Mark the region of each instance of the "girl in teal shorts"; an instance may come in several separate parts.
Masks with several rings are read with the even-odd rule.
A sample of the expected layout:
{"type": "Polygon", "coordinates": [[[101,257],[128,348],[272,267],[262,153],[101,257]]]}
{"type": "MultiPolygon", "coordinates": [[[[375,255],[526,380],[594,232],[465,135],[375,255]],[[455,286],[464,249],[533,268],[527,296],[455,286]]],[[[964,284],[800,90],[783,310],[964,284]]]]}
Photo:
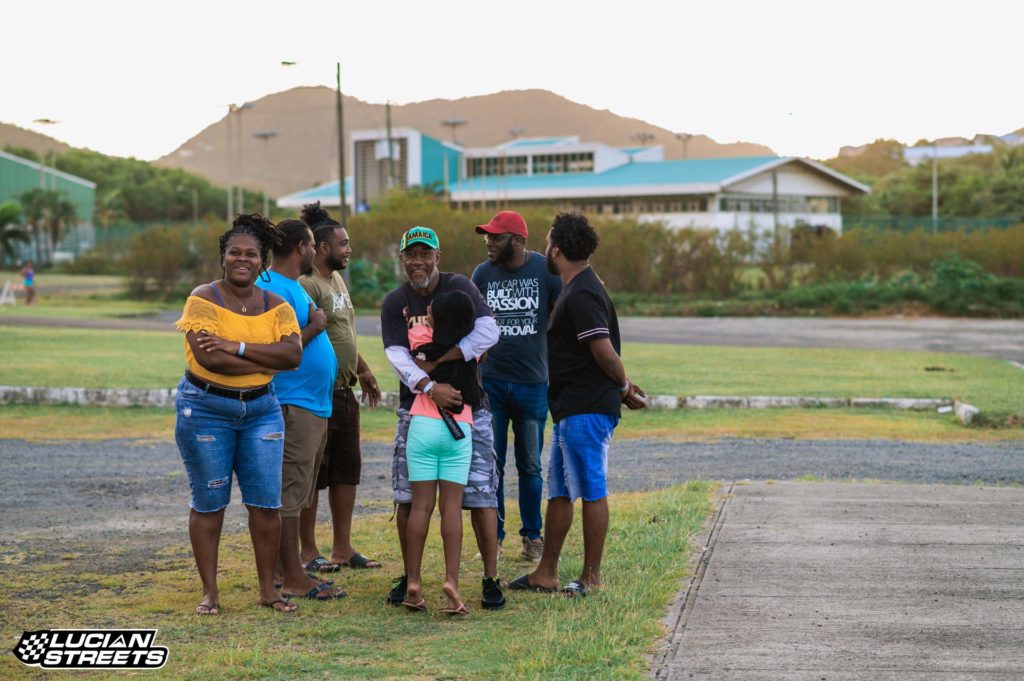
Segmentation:
{"type": "MultiPolygon", "coordinates": [[[[462,541],[462,496],[468,478],[472,453],[472,409],[481,402],[476,362],[460,360],[441,361],[430,373],[431,382],[417,395],[410,411],[411,417],[407,439],[408,471],[412,489],[412,503],[407,529],[406,571],[408,583],[404,605],[411,610],[426,610],[426,603],[422,593],[421,565],[426,536],[438,493],[440,497],[441,531],[443,541],[446,575],[442,587],[449,604],[442,612],[453,615],[467,615],[468,611],[459,594],[458,586],[462,541]],[[432,399],[434,383],[447,383],[462,393],[463,405],[459,414],[439,408],[432,399]]],[[[428,309],[429,326],[410,329],[410,347],[415,358],[430,363],[437,362],[463,337],[472,330],[475,318],[473,300],[461,290],[436,295],[428,309]]]]}

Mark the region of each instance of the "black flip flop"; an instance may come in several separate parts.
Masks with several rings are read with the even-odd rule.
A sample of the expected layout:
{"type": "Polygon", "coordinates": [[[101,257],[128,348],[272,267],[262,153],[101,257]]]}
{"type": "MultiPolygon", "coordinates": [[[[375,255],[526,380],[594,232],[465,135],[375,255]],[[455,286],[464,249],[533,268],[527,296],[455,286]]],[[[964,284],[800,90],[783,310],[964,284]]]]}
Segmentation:
{"type": "Polygon", "coordinates": [[[534,585],[529,582],[528,575],[524,575],[509,582],[507,586],[510,590],[527,591],[538,593],[554,593],[557,589],[534,585]]]}
{"type": "Polygon", "coordinates": [[[576,580],[575,580],[568,583],[559,590],[566,598],[582,598],[588,596],[589,590],[584,584],[576,580]]]}
{"type": "Polygon", "coordinates": [[[318,556],[304,565],[305,570],[324,573],[331,573],[338,572],[342,567],[321,556],[318,556]]]}
{"type": "Polygon", "coordinates": [[[312,588],[305,594],[293,594],[282,592],[282,596],[286,598],[304,598],[315,601],[328,601],[343,598],[348,595],[346,591],[341,591],[321,597],[321,593],[334,587],[322,583],[317,586],[312,588]]]}
{"type": "Polygon", "coordinates": [[[378,561],[369,559],[357,552],[347,561],[340,563],[340,567],[348,567],[354,569],[382,569],[382,564],[378,561]],[[375,566],[368,565],[372,562],[377,563],[375,566]]]}

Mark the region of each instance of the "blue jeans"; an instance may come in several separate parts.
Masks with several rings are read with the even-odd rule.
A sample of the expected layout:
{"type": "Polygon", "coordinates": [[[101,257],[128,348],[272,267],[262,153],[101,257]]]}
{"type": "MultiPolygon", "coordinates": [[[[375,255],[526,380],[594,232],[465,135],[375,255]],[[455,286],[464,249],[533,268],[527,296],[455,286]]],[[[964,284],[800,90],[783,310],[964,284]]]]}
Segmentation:
{"type": "Polygon", "coordinates": [[[518,383],[484,378],[483,385],[490,401],[495,449],[499,474],[498,497],[498,539],[503,540],[505,536],[504,519],[504,470],[507,457],[508,424],[511,420],[515,440],[514,453],[519,479],[519,506],[522,525],[519,535],[533,539],[540,538],[542,525],[541,504],[543,489],[541,454],[543,447],[544,430],[548,414],[547,383],[518,383]]]}
{"type": "Polygon", "coordinates": [[[267,394],[251,401],[245,401],[209,394],[183,378],[177,386],[175,438],[188,475],[192,496],[190,506],[197,512],[206,513],[219,511],[229,505],[233,472],[237,475],[243,503],[249,506],[275,509],[281,507],[281,490],[284,432],[284,421],[273,387],[267,394]]]}

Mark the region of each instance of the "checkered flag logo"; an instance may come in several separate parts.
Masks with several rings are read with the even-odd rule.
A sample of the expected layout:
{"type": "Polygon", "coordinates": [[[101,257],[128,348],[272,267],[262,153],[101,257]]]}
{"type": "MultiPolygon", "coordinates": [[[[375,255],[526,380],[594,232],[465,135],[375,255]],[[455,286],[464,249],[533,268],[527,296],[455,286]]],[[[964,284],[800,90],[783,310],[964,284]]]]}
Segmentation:
{"type": "Polygon", "coordinates": [[[39,664],[48,647],[50,640],[50,631],[23,632],[20,642],[15,646],[13,651],[16,657],[23,663],[29,665],[35,665],[39,664]]]}

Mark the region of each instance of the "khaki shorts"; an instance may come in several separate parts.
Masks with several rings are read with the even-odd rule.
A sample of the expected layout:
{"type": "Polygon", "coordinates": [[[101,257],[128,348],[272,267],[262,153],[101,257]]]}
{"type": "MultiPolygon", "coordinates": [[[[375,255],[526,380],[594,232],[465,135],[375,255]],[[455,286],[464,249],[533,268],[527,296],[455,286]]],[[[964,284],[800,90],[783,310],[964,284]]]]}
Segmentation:
{"type": "Polygon", "coordinates": [[[281,506],[280,513],[283,518],[298,517],[303,509],[310,506],[315,490],[315,481],[320,468],[327,440],[327,419],[294,405],[282,405],[281,409],[285,424],[285,436],[282,472],[281,506]]]}

